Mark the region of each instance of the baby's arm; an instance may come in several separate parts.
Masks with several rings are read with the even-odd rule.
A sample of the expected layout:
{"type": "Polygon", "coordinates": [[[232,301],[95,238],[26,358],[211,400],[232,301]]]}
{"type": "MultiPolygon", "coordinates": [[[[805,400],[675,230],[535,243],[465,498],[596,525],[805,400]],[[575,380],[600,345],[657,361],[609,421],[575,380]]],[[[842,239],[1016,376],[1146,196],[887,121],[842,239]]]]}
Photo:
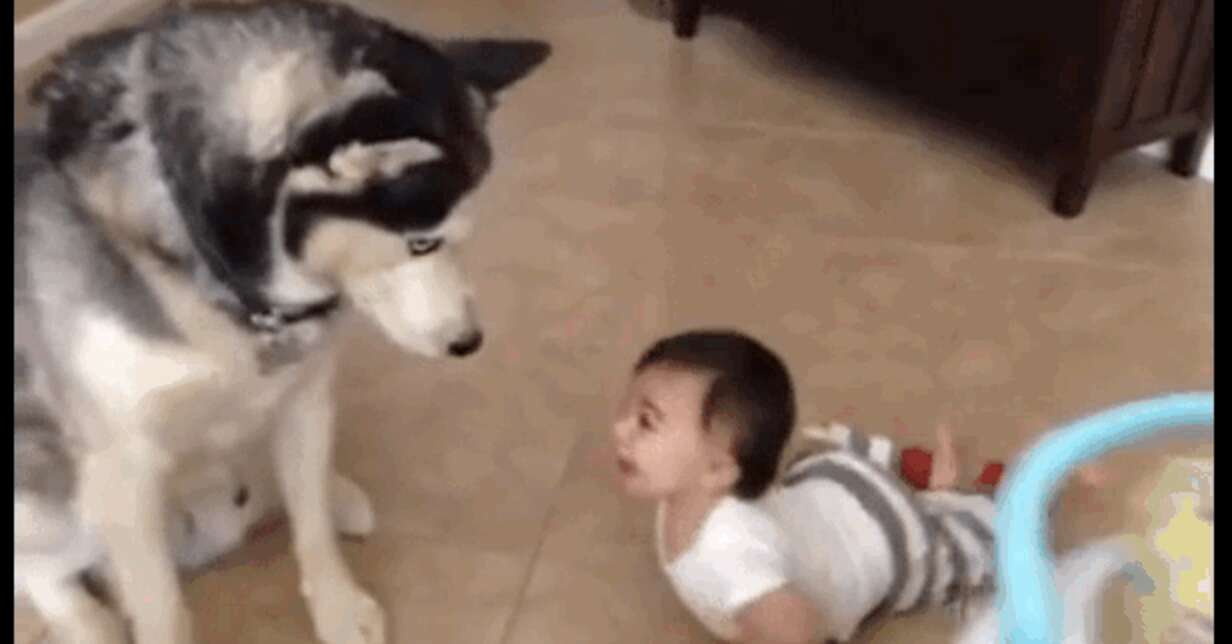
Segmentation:
{"type": "Polygon", "coordinates": [[[739,612],[736,620],[741,632],[739,641],[743,644],[813,644],[820,641],[821,620],[816,610],[807,599],[789,584],[764,595],[750,603],[739,612]]]}

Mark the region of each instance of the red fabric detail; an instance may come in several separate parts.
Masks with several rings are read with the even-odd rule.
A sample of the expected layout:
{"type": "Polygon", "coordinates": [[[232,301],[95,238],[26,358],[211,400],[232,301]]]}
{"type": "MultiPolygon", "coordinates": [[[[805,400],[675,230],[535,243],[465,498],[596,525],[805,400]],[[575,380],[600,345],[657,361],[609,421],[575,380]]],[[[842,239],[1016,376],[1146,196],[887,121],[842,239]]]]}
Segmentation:
{"type": "Polygon", "coordinates": [[[902,449],[900,460],[900,474],[905,481],[913,487],[920,490],[928,490],[932,468],[932,456],[931,452],[915,447],[902,449]]]}
{"type": "Polygon", "coordinates": [[[990,462],[985,466],[977,480],[979,484],[992,488],[997,487],[1004,473],[1004,465],[999,462],[990,462]]]}

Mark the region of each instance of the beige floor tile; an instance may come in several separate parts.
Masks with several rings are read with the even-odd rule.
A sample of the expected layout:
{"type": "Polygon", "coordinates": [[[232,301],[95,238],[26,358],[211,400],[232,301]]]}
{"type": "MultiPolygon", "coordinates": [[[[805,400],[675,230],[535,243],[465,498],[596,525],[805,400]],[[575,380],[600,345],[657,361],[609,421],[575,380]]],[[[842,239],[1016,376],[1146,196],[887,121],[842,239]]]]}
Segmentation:
{"type": "Polygon", "coordinates": [[[14,613],[14,644],[36,644],[45,633],[44,625],[32,607],[28,606],[23,603],[15,604],[14,613]]]}

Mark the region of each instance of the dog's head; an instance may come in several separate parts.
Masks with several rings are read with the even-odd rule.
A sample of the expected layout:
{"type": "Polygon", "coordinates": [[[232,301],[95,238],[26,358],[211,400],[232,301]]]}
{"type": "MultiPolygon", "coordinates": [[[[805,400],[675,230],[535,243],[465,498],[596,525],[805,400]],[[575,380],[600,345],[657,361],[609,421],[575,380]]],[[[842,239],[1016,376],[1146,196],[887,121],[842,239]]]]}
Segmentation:
{"type": "MultiPolygon", "coordinates": [[[[492,159],[485,124],[499,94],[539,65],[550,53],[546,43],[527,40],[429,41],[335,4],[300,1],[257,5],[223,5],[182,10],[127,31],[78,43],[34,89],[34,99],[45,106],[50,155],[82,180],[107,175],[112,192],[120,178],[136,178],[115,169],[147,165],[161,175],[168,203],[196,260],[246,307],[297,308],[340,294],[377,323],[393,342],[426,355],[466,355],[476,350],[482,337],[456,251],[472,226],[471,213],[458,205],[485,177],[492,159]]],[[[175,234],[146,231],[146,236],[174,240],[175,234]]]]}

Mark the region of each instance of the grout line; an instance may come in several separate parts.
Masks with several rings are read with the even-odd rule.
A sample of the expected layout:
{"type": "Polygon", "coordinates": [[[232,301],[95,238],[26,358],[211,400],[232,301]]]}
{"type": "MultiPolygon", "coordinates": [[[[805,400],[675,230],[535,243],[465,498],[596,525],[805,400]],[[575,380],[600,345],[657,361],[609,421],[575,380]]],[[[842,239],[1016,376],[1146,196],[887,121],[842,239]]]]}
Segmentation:
{"type": "Polygon", "coordinates": [[[576,460],[585,446],[586,442],[583,435],[576,435],[564,468],[557,482],[542,523],[538,540],[530,558],[524,578],[515,596],[501,637],[497,644],[508,644],[513,635],[520,615],[521,615],[526,593],[532,581],[542,554],[548,527],[557,513],[562,488],[576,460]]]}
{"type": "Polygon", "coordinates": [[[904,237],[860,234],[837,231],[820,231],[819,235],[832,239],[879,247],[898,246],[890,250],[908,251],[925,253],[938,250],[955,254],[984,255],[991,259],[1072,265],[1117,272],[1158,274],[1163,273],[1189,273],[1197,269],[1206,270],[1199,266],[1173,265],[1163,266],[1155,264],[1096,259],[1073,254],[1060,254],[1054,255],[1036,254],[999,247],[991,243],[976,243],[968,244],[946,241],[931,241],[904,237]]]}
{"type": "Polygon", "coordinates": [[[890,143],[922,147],[928,144],[910,131],[892,131],[883,126],[870,125],[862,129],[838,128],[831,129],[806,124],[780,123],[750,119],[726,120],[701,117],[692,122],[691,126],[738,130],[756,130],[772,135],[790,135],[817,140],[847,141],[871,139],[879,143],[890,143]]]}

